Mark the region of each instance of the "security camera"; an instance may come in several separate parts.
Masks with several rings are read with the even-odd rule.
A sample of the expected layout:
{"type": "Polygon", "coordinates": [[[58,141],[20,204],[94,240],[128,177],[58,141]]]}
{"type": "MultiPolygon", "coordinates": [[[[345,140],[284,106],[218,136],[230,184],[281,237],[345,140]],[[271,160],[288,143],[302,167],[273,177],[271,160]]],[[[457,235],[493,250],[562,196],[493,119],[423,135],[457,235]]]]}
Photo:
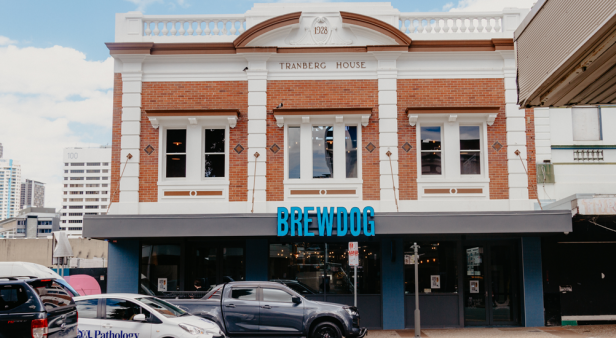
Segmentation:
{"type": "Polygon", "coordinates": [[[246,71],[250,68],[246,67],[242,70],[245,71],[246,71]]]}

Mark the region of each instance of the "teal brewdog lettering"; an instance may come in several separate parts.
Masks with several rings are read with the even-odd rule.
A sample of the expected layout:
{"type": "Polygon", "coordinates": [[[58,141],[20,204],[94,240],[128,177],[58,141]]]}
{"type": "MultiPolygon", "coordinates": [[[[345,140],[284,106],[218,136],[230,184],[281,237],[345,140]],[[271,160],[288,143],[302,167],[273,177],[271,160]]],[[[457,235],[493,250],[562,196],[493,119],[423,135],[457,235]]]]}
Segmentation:
{"type": "Polygon", "coordinates": [[[310,207],[291,207],[290,211],[285,207],[278,207],[277,212],[277,236],[304,236],[308,237],[315,236],[315,232],[310,231],[309,228],[314,219],[309,215],[316,213],[316,222],[318,226],[318,235],[322,237],[327,237],[331,236],[335,228],[337,236],[345,236],[349,234],[353,236],[360,236],[363,229],[363,235],[368,236],[375,236],[375,221],[370,219],[374,217],[374,209],[370,206],[366,206],[362,212],[359,208],[354,207],[349,211],[343,207],[318,208],[310,207]]]}
{"type": "Polygon", "coordinates": [[[119,331],[121,332],[104,331],[96,330],[79,330],[78,338],[139,338],[140,333],[119,331]]]}

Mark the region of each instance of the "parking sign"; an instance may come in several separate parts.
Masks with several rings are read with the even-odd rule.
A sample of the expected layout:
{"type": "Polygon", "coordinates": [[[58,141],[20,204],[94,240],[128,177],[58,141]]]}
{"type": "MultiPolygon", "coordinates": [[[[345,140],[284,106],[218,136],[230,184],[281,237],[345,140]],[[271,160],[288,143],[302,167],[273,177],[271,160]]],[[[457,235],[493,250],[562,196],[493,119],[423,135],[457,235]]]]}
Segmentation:
{"type": "Polygon", "coordinates": [[[357,266],[359,265],[359,261],[358,256],[359,256],[358,247],[358,242],[349,242],[348,254],[349,256],[349,266],[357,266]]]}

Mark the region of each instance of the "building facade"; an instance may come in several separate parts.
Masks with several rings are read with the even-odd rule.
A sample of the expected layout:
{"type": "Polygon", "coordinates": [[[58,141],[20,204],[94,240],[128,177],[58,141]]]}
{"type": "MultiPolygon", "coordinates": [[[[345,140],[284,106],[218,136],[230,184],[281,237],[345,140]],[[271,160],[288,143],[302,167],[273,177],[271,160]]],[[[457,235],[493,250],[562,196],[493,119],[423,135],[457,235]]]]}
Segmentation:
{"type": "Polygon", "coordinates": [[[616,124],[616,106],[584,106],[567,108],[535,108],[535,117],[537,160],[537,192],[545,210],[569,210],[572,215],[572,231],[542,237],[544,292],[547,325],[575,325],[581,323],[592,323],[616,320],[616,314],[611,301],[616,293],[610,286],[613,282],[609,276],[614,276],[616,271],[600,257],[613,257],[616,253],[616,177],[616,138],[610,131],[616,124]]]}
{"type": "Polygon", "coordinates": [[[25,208],[32,207],[44,207],[45,201],[45,183],[40,182],[27,179],[21,183],[21,191],[20,206],[20,210],[25,208]]]}
{"type": "Polygon", "coordinates": [[[61,215],[61,231],[67,231],[70,237],[80,237],[83,229],[83,215],[98,215],[106,213],[108,207],[110,194],[111,160],[111,148],[106,146],[95,148],[65,148],[63,153],[64,169],[64,176],[63,199],[61,215]]]}
{"type": "Polygon", "coordinates": [[[48,208],[28,207],[22,210],[14,217],[0,222],[0,238],[7,238],[11,239],[18,238],[47,238],[51,236],[53,231],[60,231],[60,220],[59,215],[54,208],[48,208]]]}
{"type": "Polygon", "coordinates": [[[536,210],[535,125],[533,111],[517,108],[513,32],[528,10],[509,9],[499,13],[402,13],[387,3],[257,4],[245,14],[224,16],[161,17],[130,13],[116,15],[116,42],[106,44],[115,60],[111,191],[117,190],[107,215],[84,217],[84,236],[109,240],[109,292],[142,292],[175,297],[192,290],[197,283],[208,286],[231,280],[294,280],[307,298],[353,304],[353,282],[346,252],[349,242],[359,242],[358,304],[364,326],[394,330],[414,326],[414,271],[411,264],[411,245],[417,241],[420,247],[419,288],[423,327],[457,327],[479,325],[543,325],[541,236],[571,230],[570,212],[536,210]],[[157,289],[159,279],[167,280],[168,290],[157,289]]]}
{"type": "Polygon", "coordinates": [[[0,220],[14,217],[19,213],[21,188],[20,184],[21,180],[21,167],[18,161],[15,161],[11,159],[0,159],[0,220]]]}

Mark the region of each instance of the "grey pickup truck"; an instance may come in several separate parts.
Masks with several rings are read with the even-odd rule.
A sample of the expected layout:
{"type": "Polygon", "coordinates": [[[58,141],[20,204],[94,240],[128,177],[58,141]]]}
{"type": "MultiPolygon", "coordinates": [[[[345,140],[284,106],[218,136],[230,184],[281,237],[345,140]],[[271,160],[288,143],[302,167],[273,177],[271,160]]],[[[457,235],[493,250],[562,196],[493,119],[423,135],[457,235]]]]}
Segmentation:
{"type": "Polygon", "coordinates": [[[367,333],[367,329],[360,327],[360,316],[356,308],[338,304],[312,301],[305,298],[284,285],[274,282],[231,282],[213,287],[202,299],[170,299],[166,301],[174,304],[195,315],[214,321],[222,328],[226,335],[232,337],[265,336],[269,337],[298,336],[313,338],[363,338],[367,333]]]}

